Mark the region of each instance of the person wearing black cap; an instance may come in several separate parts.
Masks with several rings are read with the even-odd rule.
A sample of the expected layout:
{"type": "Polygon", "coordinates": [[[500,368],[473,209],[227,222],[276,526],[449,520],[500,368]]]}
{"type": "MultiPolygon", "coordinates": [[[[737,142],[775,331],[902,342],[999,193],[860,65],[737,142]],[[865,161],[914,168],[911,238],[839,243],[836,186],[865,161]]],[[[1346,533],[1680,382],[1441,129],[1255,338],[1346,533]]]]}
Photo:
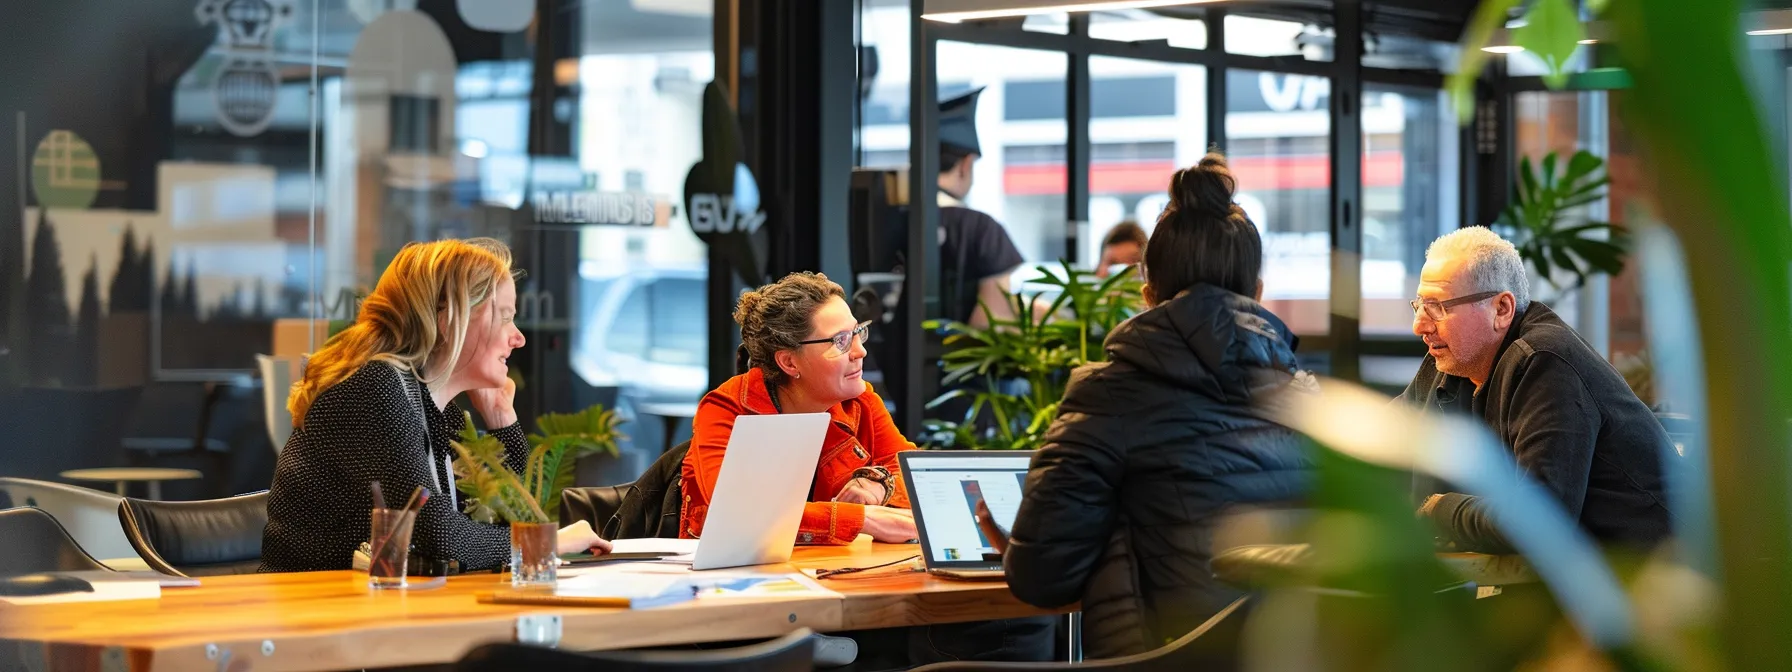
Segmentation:
{"type": "Polygon", "coordinates": [[[964,200],[972,187],[973,164],[982,154],[975,123],[977,103],[982,88],[942,102],[939,107],[940,167],[938,178],[939,229],[941,242],[942,289],[946,290],[947,318],[985,327],[988,319],[977,306],[980,298],[996,319],[1012,318],[1012,310],[1004,295],[1009,290],[1009,275],[1026,261],[1002,225],[986,213],[966,207],[964,200]]]}

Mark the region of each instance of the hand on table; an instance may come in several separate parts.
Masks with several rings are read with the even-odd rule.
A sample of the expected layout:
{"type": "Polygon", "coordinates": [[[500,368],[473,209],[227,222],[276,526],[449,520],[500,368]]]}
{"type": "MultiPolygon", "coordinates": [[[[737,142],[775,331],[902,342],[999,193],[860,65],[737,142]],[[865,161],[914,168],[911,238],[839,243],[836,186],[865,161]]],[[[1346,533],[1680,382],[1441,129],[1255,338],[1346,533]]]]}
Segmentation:
{"type": "Polygon", "coordinates": [[[580,521],[558,530],[556,537],[556,553],[561,554],[583,553],[588,550],[594,555],[607,554],[612,548],[612,544],[602,538],[592,529],[587,521],[580,521]]]}
{"type": "Polygon", "coordinates": [[[919,537],[912,514],[909,510],[882,506],[866,506],[862,531],[872,536],[875,541],[885,543],[908,543],[919,537]]]}
{"type": "Polygon", "coordinates": [[[834,498],[834,502],[863,504],[869,506],[882,506],[888,499],[888,485],[865,478],[854,478],[846,484],[834,498]]]}

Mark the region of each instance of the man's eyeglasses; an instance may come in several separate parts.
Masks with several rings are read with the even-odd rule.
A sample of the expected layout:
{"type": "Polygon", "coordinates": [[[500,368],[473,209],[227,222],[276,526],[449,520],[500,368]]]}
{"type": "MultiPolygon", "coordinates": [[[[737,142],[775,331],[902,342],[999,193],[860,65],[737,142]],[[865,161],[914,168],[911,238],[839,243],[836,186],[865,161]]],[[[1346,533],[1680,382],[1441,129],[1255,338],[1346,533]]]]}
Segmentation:
{"type": "Polygon", "coordinates": [[[1421,309],[1427,317],[1433,321],[1443,321],[1448,315],[1448,308],[1455,306],[1473,303],[1495,297],[1503,292],[1497,291],[1491,291],[1441,301],[1419,300],[1412,300],[1410,304],[1416,316],[1421,309]]]}
{"type": "Polygon", "coordinates": [[[863,344],[867,341],[870,321],[859,323],[853,330],[841,332],[829,338],[800,341],[797,345],[803,345],[829,343],[840,355],[849,353],[854,343],[863,344]]]}

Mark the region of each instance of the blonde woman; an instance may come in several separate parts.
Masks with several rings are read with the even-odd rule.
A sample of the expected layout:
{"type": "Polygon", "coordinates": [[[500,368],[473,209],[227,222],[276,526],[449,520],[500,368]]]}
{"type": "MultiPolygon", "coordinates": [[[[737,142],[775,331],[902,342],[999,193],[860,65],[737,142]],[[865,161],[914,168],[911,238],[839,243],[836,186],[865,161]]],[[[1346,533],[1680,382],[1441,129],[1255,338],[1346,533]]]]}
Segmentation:
{"type": "MultiPolygon", "coordinates": [[[[295,428],[278,460],[270,492],[260,571],[281,572],[349,569],[355,548],[369,538],[370,481],[381,482],[389,506],[399,507],[419,484],[431,494],[415,521],[412,552],[436,561],[456,560],[464,571],[497,568],[509,558],[508,528],[474,522],[462,512],[451,469],[452,442],[464,426],[463,412],[450,401],[464,392],[476,413],[507,448],[509,466],[520,472],[529,448],[514,407],[515,384],[508,378],[506,358],[526,341],[515,324],[516,288],[509,249],[491,238],[409,244],[397,254],[363,304],[356,321],[312,355],[302,381],[294,385],[288,403],[295,428]]],[[[610,545],[587,532],[562,532],[561,547],[607,551],[610,545]]]]}

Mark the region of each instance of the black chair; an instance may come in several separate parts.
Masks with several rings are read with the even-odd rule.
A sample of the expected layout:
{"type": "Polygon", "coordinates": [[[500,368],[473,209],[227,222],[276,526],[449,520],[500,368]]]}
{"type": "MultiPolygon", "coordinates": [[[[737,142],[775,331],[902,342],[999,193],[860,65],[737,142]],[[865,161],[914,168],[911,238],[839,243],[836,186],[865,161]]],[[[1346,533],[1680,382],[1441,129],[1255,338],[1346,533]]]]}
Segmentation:
{"type": "Polygon", "coordinates": [[[811,631],[804,628],[767,642],[735,648],[711,650],[643,650],[578,653],[512,643],[485,644],[471,651],[453,666],[454,672],[508,672],[512,670],[536,670],[566,672],[708,672],[712,671],[747,672],[810,672],[813,668],[815,645],[811,631]]]}
{"type": "Polygon", "coordinates": [[[560,510],[559,523],[563,526],[582,520],[589,522],[593,530],[599,531],[603,530],[604,525],[620,508],[629,491],[636,485],[633,481],[619,485],[586,487],[570,487],[563,490],[560,510]]]}
{"type": "Polygon", "coordinates": [[[126,498],[120,503],[119,516],[128,539],[152,569],[172,576],[212,576],[255,573],[260,563],[262,535],[267,522],[267,491],[222,499],[181,502],[165,502],[126,498]]]}
{"type": "Polygon", "coordinates": [[[151,384],[145,387],[119,441],[131,466],[172,467],[199,466],[209,482],[217,484],[218,489],[228,487],[231,464],[230,446],[218,437],[217,411],[222,401],[235,392],[229,386],[214,382],[169,382],[151,384]]]}
{"type": "Polygon", "coordinates": [[[682,464],[690,445],[688,439],[658,457],[636,482],[620,485],[564,489],[562,493],[560,524],[564,526],[582,520],[588,521],[594,530],[607,539],[652,538],[677,538],[682,508],[682,464]]]}
{"type": "Polygon", "coordinates": [[[52,571],[103,570],[109,569],[86,553],[51,515],[35,507],[20,507],[0,511],[0,554],[0,576],[12,576],[52,571]]]}
{"type": "Polygon", "coordinates": [[[1122,670],[1130,672],[1140,672],[1200,670],[1204,672],[1222,672],[1240,669],[1239,645],[1247,615],[1249,597],[1238,599],[1189,633],[1164,646],[1152,651],[1125,657],[1075,663],[1056,662],[1044,663],[1013,663],[959,662],[941,663],[915,668],[915,672],[971,672],[1013,670],[1122,670]]]}

